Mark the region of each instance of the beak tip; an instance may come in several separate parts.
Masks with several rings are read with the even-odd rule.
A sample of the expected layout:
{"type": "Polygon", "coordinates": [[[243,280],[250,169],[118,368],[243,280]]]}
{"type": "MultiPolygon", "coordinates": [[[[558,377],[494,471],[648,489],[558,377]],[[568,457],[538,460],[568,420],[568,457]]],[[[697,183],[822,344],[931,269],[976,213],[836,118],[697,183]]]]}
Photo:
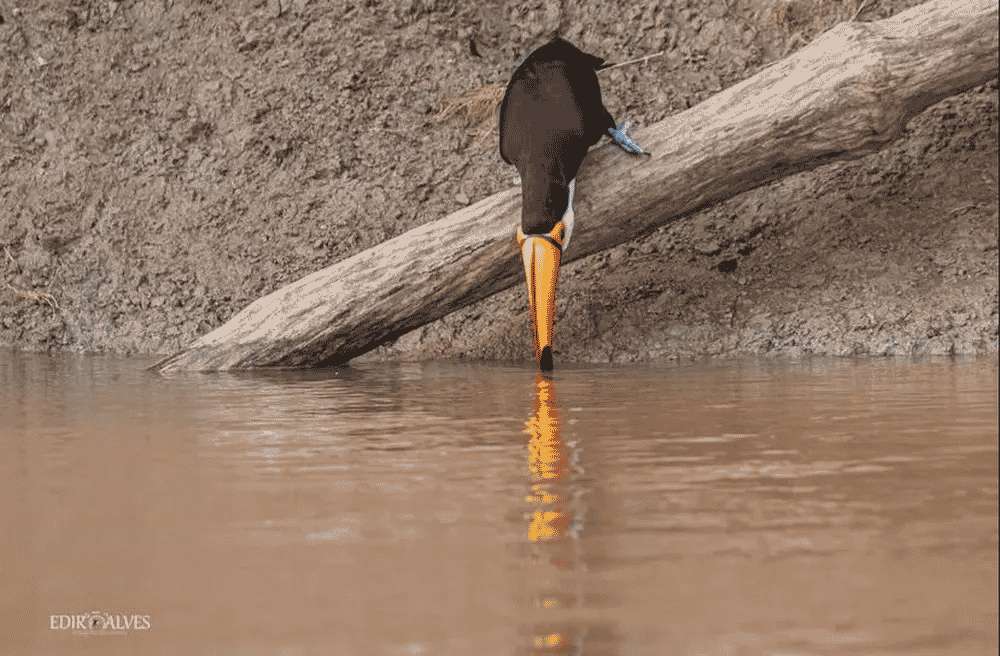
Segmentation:
{"type": "Polygon", "coordinates": [[[553,356],[551,346],[544,346],[539,357],[539,367],[541,371],[553,371],[553,356]]]}

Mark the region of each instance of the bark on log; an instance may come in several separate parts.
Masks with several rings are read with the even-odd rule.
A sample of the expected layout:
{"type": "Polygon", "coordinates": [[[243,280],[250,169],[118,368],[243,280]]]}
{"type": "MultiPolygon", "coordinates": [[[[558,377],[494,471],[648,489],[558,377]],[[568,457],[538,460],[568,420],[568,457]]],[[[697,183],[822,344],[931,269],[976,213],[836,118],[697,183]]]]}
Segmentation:
{"type": "MultiPolygon", "coordinates": [[[[879,22],[839,24],[795,54],[685,112],[636,132],[636,140],[654,154],[646,158],[631,157],[608,143],[590,153],[578,175],[575,234],[563,263],[627,242],[681,216],[769,182],[837,160],[854,159],[876,151],[899,137],[909,119],[936,101],[992,80],[998,72],[998,12],[996,0],[934,0],[879,22]]],[[[524,276],[513,236],[520,217],[520,191],[517,187],[485,199],[443,219],[418,228],[311,275],[254,302],[222,326],[151,368],[162,371],[209,370],[344,363],[384,342],[521,282],[524,276]]]]}

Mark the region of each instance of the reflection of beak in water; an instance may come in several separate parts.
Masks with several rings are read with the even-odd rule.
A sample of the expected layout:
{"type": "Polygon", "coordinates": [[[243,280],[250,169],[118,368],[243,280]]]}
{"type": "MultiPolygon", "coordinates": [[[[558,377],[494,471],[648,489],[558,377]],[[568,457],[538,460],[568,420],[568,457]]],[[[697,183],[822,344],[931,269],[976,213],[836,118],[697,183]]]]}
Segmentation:
{"type": "Polygon", "coordinates": [[[528,444],[529,465],[531,473],[531,493],[525,500],[537,507],[531,515],[529,531],[530,540],[534,543],[562,539],[568,523],[566,519],[565,496],[555,485],[565,480],[569,474],[567,450],[561,439],[559,410],[556,405],[554,381],[540,373],[536,378],[535,413],[526,423],[526,432],[530,437],[528,444]]]}
{"type": "MultiPolygon", "coordinates": [[[[555,383],[548,375],[540,373],[535,378],[535,409],[525,428],[528,439],[528,462],[530,473],[530,492],[525,499],[531,506],[528,534],[532,545],[532,561],[542,585],[535,600],[535,608],[555,611],[579,606],[580,595],[556,578],[557,572],[549,569],[550,564],[561,570],[583,570],[579,536],[583,523],[584,507],[578,498],[584,491],[571,489],[573,474],[578,472],[575,444],[565,444],[561,434],[562,421],[560,406],[556,403],[555,383]]],[[[578,631],[542,621],[532,630],[533,654],[576,654],[581,646],[578,631]]]]}

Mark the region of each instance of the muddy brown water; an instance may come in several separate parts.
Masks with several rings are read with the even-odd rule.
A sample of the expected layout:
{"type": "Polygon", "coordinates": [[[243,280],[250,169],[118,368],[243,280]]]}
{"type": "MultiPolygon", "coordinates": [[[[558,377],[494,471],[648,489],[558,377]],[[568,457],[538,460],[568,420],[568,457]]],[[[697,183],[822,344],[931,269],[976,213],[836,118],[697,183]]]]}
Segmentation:
{"type": "Polygon", "coordinates": [[[997,359],[730,361],[652,366],[563,368],[544,380],[530,368],[438,362],[394,365],[379,363],[297,374],[159,376],[143,371],[144,360],[0,352],[0,437],[3,447],[0,602],[4,654],[249,654],[440,655],[989,654],[997,649],[997,359]]]}

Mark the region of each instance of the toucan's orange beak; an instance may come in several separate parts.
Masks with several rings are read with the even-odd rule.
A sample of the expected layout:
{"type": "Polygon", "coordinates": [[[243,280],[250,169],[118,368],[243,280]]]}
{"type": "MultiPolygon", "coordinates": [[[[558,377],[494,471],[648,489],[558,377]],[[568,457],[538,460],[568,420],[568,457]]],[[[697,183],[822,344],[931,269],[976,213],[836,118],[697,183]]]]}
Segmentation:
{"type": "Polygon", "coordinates": [[[517,242],[521,250],[526,276],[536,359],[541,370],[547,371],[553,369],[553,334],[558,276],[565,231],[564,221],[559,221],[550,233],[542,235],[525,235],[519,226],[517,233],[517,242]]]}

